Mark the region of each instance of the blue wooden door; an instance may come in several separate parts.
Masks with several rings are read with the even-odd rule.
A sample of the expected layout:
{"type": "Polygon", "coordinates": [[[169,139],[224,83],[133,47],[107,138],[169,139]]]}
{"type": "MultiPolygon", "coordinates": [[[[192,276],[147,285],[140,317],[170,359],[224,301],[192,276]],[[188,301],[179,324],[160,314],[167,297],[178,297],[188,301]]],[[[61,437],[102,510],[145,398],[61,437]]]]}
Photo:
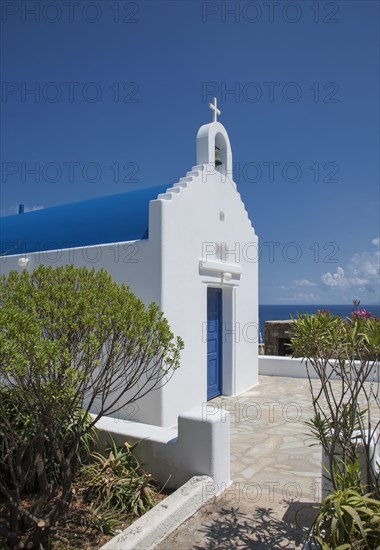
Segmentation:
{"type": "Polygon", "coordinates": [[[221,340],[222,326],[222,289],[208,288],[207,291],[207,400],[211,399],[222,394],[222,344],[221,340]]]}

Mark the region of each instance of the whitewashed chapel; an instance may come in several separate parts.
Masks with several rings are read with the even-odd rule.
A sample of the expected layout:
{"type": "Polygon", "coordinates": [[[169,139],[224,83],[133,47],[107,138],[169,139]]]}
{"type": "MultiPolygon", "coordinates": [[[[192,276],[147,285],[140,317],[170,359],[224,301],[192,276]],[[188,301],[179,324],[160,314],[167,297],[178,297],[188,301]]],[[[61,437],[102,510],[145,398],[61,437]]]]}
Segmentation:
{"type": "Polygon", "coordinates": [[[213,112],[213,122],[203,125],[198,132],[196,142],[197,164],[174,185],[150,188],[1,218],[2,274],[14,269],[33,270],[38,264],[61,265],[68,263],[106,269],[117,282],[126,284],[147,304],[154,301],[161,307],[170,324],[172,331],[183,338],[186,346],[181,355],[181,365],[167,385],[153,392],[140,401],[134,418],[140,422],[167,427],[175,425],[179,414],[198,406],[219,395],[237,395],[258,383],[257,329],[258,325],[258,281],[257,238],[232,177],[232,154],[228,133],[216,117],[220,114],[215,100],[209,105],[213,112]]]}

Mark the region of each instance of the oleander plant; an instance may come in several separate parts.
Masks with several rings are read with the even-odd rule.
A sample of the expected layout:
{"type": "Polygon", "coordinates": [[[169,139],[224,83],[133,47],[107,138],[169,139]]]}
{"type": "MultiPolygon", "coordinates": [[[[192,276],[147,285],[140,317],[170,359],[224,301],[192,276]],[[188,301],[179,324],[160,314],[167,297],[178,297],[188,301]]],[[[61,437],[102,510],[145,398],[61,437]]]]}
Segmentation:
{"type": "Polygon", "coordinates": [[[314,415],[307,424],[313,437],[321,446],[328,463],[325,474],[331,487],[331,492],[323,501],[311,532],[311,537],[316,548],[326,549],[331,548],[377,548],[380,543],[380,468],[378,451],[380,444],[380,403],[379,380],[380,336],[380,321],[369,312],[358,308],[360,301],[355,299],[351,317],[346,319],[332,315],[327,311],[320,311],[315,315],[300,315],[294,322],[291,343],[294,357],[300,357],[305,360],[314,415]]]}

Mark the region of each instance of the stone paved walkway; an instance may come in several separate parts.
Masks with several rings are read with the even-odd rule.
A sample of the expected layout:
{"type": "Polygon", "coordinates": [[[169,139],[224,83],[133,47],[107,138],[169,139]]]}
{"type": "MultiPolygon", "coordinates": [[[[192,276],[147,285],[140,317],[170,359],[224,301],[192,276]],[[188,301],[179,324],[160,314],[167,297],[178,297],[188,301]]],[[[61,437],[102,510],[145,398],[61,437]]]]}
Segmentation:
{"type": "Polygon", "coordinates": [[[260,486],[262,493],[272,492],[281,497],[307,501],[319,500],[321,449],[308,434],[308,429],[305,423],[312,415],[311,401],[307,380],[288,378],[261,376],[259,385],[237,398],[221,397],[214,401],[223,406],[231,413],[231,477],[237,484],[252,484],[252,491],[255,485],[260,486]]]}
{"type": "MultiPolygon", "coordinates": [[[[320,498],[321,488],[321,447],[310,437],[308,428],[305,424],[313,415],[308,380],[291,378],[260,376],[258,385],[238,397],[220,397],[210,402],[216,407],[223,407],[231,413],[231,476],[234,482],[222,495],[203,507],[161,544],[155,550],[225,550],[237,548],[242,549],[274,550],[279,549],[302,549],[320,498]]],[[[339,381],[332,384],[339,388],[339,381]]]]}
{"type": "Polygon", "coordinates": [[[309,446],[314,442],[310,437],[305,422],[312,414],[311,402],[307,380],[299,379],[261,376],[259,385],[238,397],[219,397],[211,402],[216,406],[225,408],[231,415],[231,476],[234,482],[223,495],[204,507],[157,547],[157,550],[191,550],[246,548],[269,549],[286,548],[302,548],[314,511],[312,507],[320,498],[321,451],[319,446],[309,446]]]}

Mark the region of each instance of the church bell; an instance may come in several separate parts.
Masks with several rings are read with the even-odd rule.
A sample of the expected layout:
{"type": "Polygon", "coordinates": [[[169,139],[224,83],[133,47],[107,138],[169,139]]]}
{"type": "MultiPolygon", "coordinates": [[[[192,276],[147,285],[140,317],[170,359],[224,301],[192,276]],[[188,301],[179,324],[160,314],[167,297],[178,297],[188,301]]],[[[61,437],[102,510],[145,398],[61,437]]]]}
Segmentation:
{"type": "Polygon", "coordinates": [[[221,159],[221,153],[219,148],[217,147],[215,147],[215,166],[217,167],[222,165],[223,163],[221,159]]]}

